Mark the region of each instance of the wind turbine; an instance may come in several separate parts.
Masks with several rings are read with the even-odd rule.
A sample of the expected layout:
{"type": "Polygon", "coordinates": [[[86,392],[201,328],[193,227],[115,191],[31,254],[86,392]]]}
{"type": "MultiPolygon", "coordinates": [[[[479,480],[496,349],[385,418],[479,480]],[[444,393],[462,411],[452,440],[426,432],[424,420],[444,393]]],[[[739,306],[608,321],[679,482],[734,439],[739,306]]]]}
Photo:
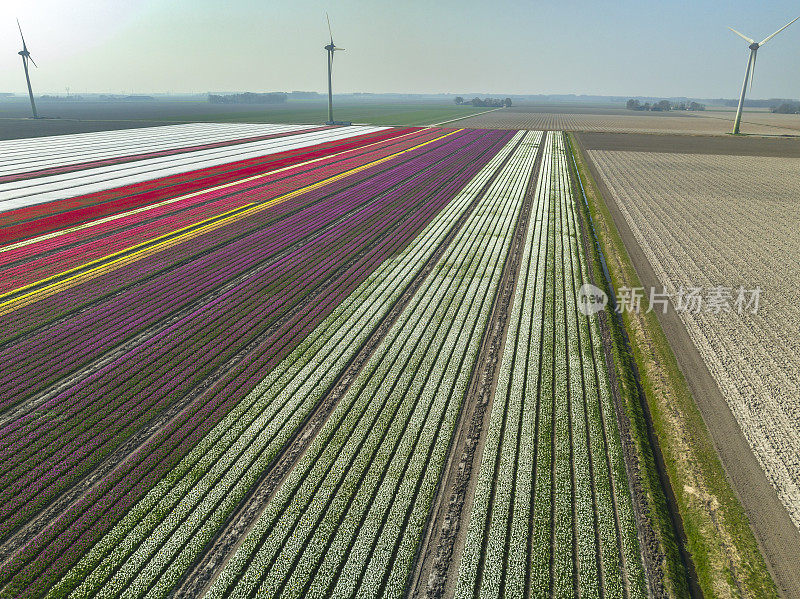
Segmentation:
{"type": "Polygon", "coordinates": [[[330,37],[330,43],[323,48],[327,51],[328,92],[328,122],[325,124],[334,124],[332,108],[332,65],[335,51],[343,51],[346,49],[335,46],[333,41],[329,17],[326,11],[326,17],[328,25],[330,37]]]}
{"type": "Polygon", "coordinates": [[[22,40],[23,45],[23,49],[17,53],[22,57],[22,58],[29,96],[34,120],[39,118],[35,104],[30,79],[28,65],[28,61],[32,62],[38,69],[38,67],[31,57],[26,45],[18,18],[17,20],[18,26],[22,40]]]}
{"type": "Polygon", "coordinates": [[[749,78],[752,90],[752,80],[754,73],[758,49],[779,33],[788,27],[800,18],[799,16],[760,42],[757,42],[732,28],[727,27],[733,32],[745,40],[749,43],[750,54],[744,79],[740,98],[734,124],[733,134],[739,134],[740,124],[748,81],[749,78]]]}

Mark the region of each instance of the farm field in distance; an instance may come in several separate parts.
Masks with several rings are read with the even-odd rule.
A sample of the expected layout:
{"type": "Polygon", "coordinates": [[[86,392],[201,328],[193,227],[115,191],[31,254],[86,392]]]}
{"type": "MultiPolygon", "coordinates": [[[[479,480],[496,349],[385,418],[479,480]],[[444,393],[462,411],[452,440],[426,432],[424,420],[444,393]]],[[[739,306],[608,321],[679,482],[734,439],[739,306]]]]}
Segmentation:
{"type": "Polygon", "coordinates": [[[642,548],[639,535],[652,535],[650,515],[661,506],[635,490],[645,456],[624,453],[618,421],[628,419],[614,398],[616,367],[606,354],[599,316],[580,311],[578,290],[589,278],[575,187],[563,133],[440,128],[198,123],[0,142],[0,353],[8,365],[0,380],[0,422],[4,459],[0,476],[0,597],[405,596],[413,585],[433,596],[457,585],[458,596],[491,593],[535,596],[603,593],[607,597],[673,596],[685,581],[664,577],[670,542],[660,537],[642,548]],[[438,482],[452,471],[453,444],[478,404],[473,379],[496,363],[487,347],[505,345],[485,425],[479,426],[469,487],[474,498],[458,515],[468,539],[464,546],[436,537],[453,558],[434,583],[416,583],[415,573],[434,564],[418,551],[439,521],[428,517],[449,491],[438,482]],[[520,550],[506,564],[503,547],[510,543],[520,550]]]}
{"type": "MultiPolygon", "coordinates": [[[[88,99],[81,101],[37,101],[44,119],[36,121],[29,120],[30,106],[25,98],[0,99],[0,139],[31,136],[31,130],[37,135],[52,135],[143,126],[160,126],[168,123],[225,122],[258,123],[320,123],[327,119],[327,102],[322,100],[290,100],[284,104],[266,105],[228,104],[212,104],[205,100],[169,99],[157,99],[149,101],[95,101],[88,99]]],[[[487,109],[453,105],[452,101],[396,100],[337,100],[335,116],[336,120],[377,125],[406,126],[425,126],[482,112],[487,109]]]]}
{"type": "MultiPolygon", "coordinates": [[[[726,111],[705,111],[693,113],[681,112],[638,112],[620,108],[595,108],[562,104],[553,105],[519,104],[506,109],[475,116],[458,122],[458,126],[484,128],[581,131],[594,132],[639,133],[669,135],[727,135],[732,129],[733,115],[726,111]]],[[[745,111],[743,118],[743,131],[752,135],[800,136],[800,116],[745,111]]]]}

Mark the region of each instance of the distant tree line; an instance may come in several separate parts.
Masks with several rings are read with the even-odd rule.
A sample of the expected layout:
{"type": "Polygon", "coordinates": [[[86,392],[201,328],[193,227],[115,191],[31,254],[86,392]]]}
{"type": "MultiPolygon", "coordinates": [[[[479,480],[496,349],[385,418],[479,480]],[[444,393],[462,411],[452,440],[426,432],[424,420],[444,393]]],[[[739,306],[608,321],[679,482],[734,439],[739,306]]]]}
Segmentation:
{"type": "MultiPolygon", "coordinates": [[[[771,109],[779,106],[784,103],[791,103],[797,100],[781,98],[773,98],[769,99],[746,99],[743,106],[753,108],[757,107],[764,108],[769,108],[771,109]]],[[[730,107],[737,107],[739,100],[737,99],[726,99],[722,101],[723,105],[730,107]]]]}
{"type": "Polygon", "coordinates": [[[132,95],[108,95],[102,94],[97,96],[97,100],[103,102],[127,102],[150,101],[156,100],[153,96],[136,94],[132,95]]]}
{"type": "Polygon", "coordinates": [[[777,106],[773,106],[771,109],[771,112],[781,114],[800,114],[800,102],[793,102],[785,102],[777,106]]]}
{"type": "Polygon", "coordinates": [[[246,93],[222,95],[208,94],[208,101],[213,104],[282,104],[286,102],[287,98],[287,94],[283,92],[262,93],[258,93],[244,92],[246,93]]]}
{"type": "Polygon", "coordinates": [[[84,97],[77,95],[60,96],[54,95],[43,95],[38,98],[44,101],[71,101],[69,102],[78,101],[83,101],[84,97]]]}
{"type": "Polygon", "coordinates": [[[476,97],[466,102],[463,97],[459,96],[454,99],[454,102],[458,105],[471,105],[475,107],[510,107],[512,104],[512,100],[508,97],[504,99],[494,98],[488,98],[481,99],[476,97]]]}
{"type": "Polygon", "coordinates": [[[629,110],[642,111],[666,111],[677,110],[700,111],[705,110],[705,105],[694,101],[686,102],[673,103],[667,100],[663,100],[653,103],[648,102],[642,103],[634,98],[627,101],[626,105],[629,110]]]}
{"type": "Polygon", "coordinates": [[[293,91],[288,94],[289,99],[315,99],[320,97],[320,94],[318,92],[310,91],[293,91]]]}

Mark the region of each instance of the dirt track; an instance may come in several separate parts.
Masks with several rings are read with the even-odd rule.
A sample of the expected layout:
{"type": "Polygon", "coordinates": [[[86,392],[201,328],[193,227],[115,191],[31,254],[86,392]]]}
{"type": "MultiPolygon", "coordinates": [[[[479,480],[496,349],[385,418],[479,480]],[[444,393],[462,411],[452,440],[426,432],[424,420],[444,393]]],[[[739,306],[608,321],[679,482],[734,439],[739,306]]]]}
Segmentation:
{"type": "MultiPolygon", "coordinates": [[[[770,571],[783,596],[792,598],[800,596],[800,533],[761,468],[718,386],[677,313],[672,310],[666,314],[658,313],[658,318],[712,438],[728,477],[744,508],[770,571]]],[[[591,171],[607,202],[608,207],[643,286],[660,286],[659,280],[619,209],[613,196],[604,184],[594,164],[588,161],[591,171]]],[[[578,138],[582,145],[586,138],[586,147],[591,147],[591,137],[581,133],[578,138]]]]}

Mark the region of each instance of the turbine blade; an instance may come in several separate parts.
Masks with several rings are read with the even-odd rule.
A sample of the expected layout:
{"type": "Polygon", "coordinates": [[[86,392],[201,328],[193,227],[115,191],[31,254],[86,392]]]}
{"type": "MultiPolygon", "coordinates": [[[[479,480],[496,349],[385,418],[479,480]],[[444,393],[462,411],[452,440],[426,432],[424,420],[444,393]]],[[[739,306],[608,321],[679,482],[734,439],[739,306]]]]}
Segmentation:
{"type": "Polygon", "coordinates": [[[788,27],[800,18],[800,17],[797,17],[775,32],[769,36],[759,43],[759,47],[774,37],[779,33],[788,27]]]}
{"type": "Polygon", "coordinates": [[[329,18],[329,16],[326,10],[326,18],[329,30],[331,46],[333,44],[332,32],[329,18]]]}
{"type": "Polygon", "coordinates": [[[38,68],[38,66],[35,62],[30,55],[28,55],[27,59],[31,61],[36,68],[38,68]]]}
{"type": "Polygon", "coordinates": [[[25,42],[23,32],[22,34],[21,26],[18,19],[17,18],[17,22],[23,44],[23,50],[27,50],[25,42]]]}
{"type": "Polygon", "coordinates": [[[730,27],[727,28],[751,44],[755,42],[754,41],[753,39],[749,38],[736,30],[730,27]]]}
{"type": "Polygon", "coordinates": [[[753,61],[750,76],[750,90],[752,93],[752,89],[753,83],[755,70],[757,57],[757,49],[755,49],[753,55],[753,61]]]}
{"type": "Polygon", "coordinates": [[[345,49],[341,47],[335,47],[334,50],[337,51],[345,51],[345,49]]]}

